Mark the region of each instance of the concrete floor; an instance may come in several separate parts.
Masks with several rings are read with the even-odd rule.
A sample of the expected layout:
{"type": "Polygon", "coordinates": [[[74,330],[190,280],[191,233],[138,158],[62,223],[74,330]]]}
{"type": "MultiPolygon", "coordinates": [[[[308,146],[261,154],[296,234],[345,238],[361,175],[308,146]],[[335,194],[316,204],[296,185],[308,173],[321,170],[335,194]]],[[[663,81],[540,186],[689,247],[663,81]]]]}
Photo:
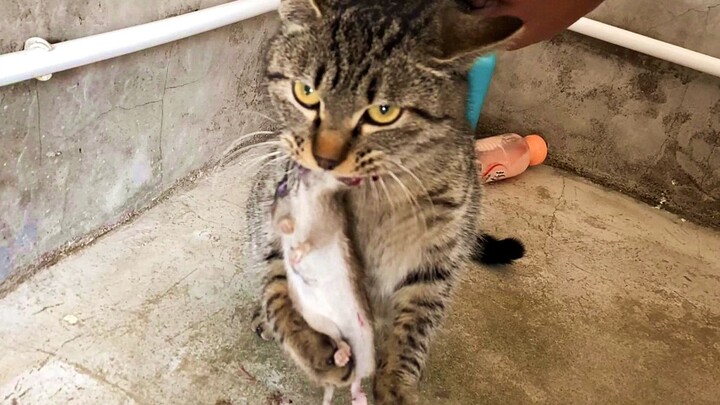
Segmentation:
{"type": "MultiPolygon", "coordinates": [[[[654,403],[717,403],[720,399],[720,247],[720,235],[553,169],[540,167],[517,179],[488,188],[487,227],[499,235],[520,234],[528,244],[529,257],[514,267],[498,271],[476,268],[463,284],[452,316],[436,344],[422,390],[428,404],[531,403],[565,404],[654,403]]],[[[308,385],[274,345],[261,343],[248,331],[248,317],[253,300],[251,276],[241,269],[244,188],[237,185],[243,175],[240,167],[231,167],[203,178],[196,187],[180,193],[94,244],[33,277],[0,301],[0,403],[23,405],[62,404],[131,404],[274,405],[291,398],[295,404],[319,404],[321,392],[308,385]]]]}

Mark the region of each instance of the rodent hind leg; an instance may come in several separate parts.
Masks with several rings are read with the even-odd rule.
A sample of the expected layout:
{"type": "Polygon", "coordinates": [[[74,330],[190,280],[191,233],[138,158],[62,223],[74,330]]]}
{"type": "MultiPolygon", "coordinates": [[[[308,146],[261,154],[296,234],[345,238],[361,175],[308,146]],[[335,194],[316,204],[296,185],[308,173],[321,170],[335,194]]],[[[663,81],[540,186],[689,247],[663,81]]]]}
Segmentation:
{"type": "Polygon", "coordinates": [[[359,378],[351,384],[351,393],[352,405],[368,405],[368,399],[365,393],[362,388],[362,379],[359,378]]]}
{"type": "Polygon", "coordinates": [[[352,357],[352,350],[350,346],[346,342],[342,340],[336,340],[336,342],[338,349],[335,353],[334,358],[336,366],[342,367],[348,364],[352,357]]]}

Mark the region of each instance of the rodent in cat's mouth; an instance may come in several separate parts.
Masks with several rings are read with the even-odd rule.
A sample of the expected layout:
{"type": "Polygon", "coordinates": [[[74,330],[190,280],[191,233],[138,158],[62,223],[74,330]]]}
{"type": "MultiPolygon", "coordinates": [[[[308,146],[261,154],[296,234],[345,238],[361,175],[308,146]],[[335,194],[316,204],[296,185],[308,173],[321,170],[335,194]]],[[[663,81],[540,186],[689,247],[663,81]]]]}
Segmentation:
{"type": "MultiPolygon", "coordinates": [[[[353,187],[361,185],[365,179],[370,178],[374,182],[378,181],[381,177],[378,175],[371,175],[373,176],[351,177],[335,177],[340,181],[348,186],[353,187]]],[[[295,164],[295,168],[299,173],[301,178],[311,172],[311,170],[299,164],[295,164]]]]}

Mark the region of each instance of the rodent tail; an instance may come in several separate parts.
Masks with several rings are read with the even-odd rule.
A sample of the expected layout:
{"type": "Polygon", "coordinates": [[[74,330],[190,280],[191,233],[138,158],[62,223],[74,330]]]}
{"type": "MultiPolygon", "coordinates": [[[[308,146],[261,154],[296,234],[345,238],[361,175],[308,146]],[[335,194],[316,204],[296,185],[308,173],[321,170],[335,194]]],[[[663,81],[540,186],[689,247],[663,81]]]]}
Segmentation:
{"type": "Polygon", "coordinates": [[[500,240],[493,236],[488,234],[483,234],[477,237],[475,249],[473,253],[473,260],[481,264],[488,265],[506,265],[511,264],[515,261],[524,257],[526,251],[524,245],[520,240],[513,238],[509,238],[500,240]]]}

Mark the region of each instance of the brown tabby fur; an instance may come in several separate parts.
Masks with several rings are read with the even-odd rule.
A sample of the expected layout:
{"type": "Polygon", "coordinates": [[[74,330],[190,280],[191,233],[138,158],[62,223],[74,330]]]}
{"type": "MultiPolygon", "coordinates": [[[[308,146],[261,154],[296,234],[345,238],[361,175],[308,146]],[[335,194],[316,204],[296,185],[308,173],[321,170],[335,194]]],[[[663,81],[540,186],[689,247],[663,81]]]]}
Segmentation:
{"type": "MultiPolygon", "coordinates": [[[[367,179],[348,193],[345,202],[350,221],[349,234],[367,274],[366,282],[376,322],[377,370],[373,390],[376,404],[417,404],[417,384],[425,367],[433,335],[443,319],[455,285],[461,273],[471,265],[479,228],[481,189],[476,177],[471,131],[465,121],[466,72],[475,58],[507,40],[521,26],[517,20],[507,18],[486,20],[452,0],[283,0],[280,8],[282,27],[270,46],[267,58],[267,85],[282,126],[280,135],[265,145],[310,169],[318,169],[317,152],[330,150],[338,164],[332,172],[341,177],[363,177],[367,179]],[[368,106],[387,103],[404,108],[398,122],[386,127],[370,125],[364,115],[368,106]],[[294,98],[291,87],[296,80],[314,87],[323,101],[319,110],[305,109],[294,98]],[[372,175],[380,177],[376,183],[368,179],[372,175]]],[[[249,211],[255,249],[266,249],[267,274],[260,308],[252,325],[265,338],[278,338],[296,361],[320,383],[345,378],[352,370],[331,365],[335,349],[330,338],[312,331],[292,307],[277,241],[267,219],[275,184],[281,176],[282,165],[262,174],[252,194],[249,211]]]]}

